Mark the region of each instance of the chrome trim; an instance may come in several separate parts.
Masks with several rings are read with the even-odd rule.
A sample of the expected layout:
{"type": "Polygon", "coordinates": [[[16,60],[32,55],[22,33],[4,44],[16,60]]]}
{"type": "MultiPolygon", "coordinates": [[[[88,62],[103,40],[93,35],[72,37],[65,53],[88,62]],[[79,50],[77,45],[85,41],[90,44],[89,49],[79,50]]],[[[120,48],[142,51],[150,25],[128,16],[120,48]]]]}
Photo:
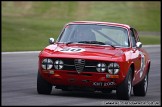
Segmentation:
{"type": "Polygon", "coordinates": [[[82,72],[84,68],[85,64],[85,60],[83,59],[74,59],[74,62],[76,70],[78,73],[82,72]]]}
{"type": "Polygon", "coordinates": [[[84,66],[87,67],[92,67],[96,68],[96,66],[84,66]]]}
{"type": "MultiPolygon", "coordinates": [[[[64,66],[76,66],[74,65],[64,64],[64,66]]],[[[84,66],[86,67],[90,67],[93,68],[91,67],[96,68],[96,66],[84,66]]]]}
{"type": "Polygon", "coordinates": [[[76,66],[74,65],[64,64],[64,66],[76,66]]]}
{"type": "Polygon", "coordinates": [[[54,38],[49,38],[49,44],[54,44],[54,38]]]}

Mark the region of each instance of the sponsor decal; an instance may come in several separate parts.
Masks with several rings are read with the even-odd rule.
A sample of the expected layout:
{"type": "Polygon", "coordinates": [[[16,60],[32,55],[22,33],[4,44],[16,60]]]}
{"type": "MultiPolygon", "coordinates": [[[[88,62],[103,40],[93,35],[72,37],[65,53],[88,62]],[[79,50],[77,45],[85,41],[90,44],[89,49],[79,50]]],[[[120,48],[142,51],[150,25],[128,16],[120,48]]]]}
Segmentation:
{"type": "Polygon", "coordinates": [[[82,48],[75,48],[67,47],[69,48],[65,48],[58,50],[61,52],[73,53],[82,52],[86,50],[82,48]]]}

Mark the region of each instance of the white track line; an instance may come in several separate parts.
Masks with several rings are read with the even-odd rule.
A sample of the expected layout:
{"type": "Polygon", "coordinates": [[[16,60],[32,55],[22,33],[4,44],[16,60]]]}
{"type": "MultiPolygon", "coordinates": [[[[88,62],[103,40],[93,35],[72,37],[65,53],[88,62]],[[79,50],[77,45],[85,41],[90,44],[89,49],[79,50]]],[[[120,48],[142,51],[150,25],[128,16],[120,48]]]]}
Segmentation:
{"type": "MultiPolygon", "coordinates": [[[[34,53],[39,53],[41,51],[21,51],[19,52],[1,52],[1,54],[21,54],[34,53]]],[[[160,47],[162,45],[144,45],[141,47],[160,47]]]]}
{"type": "Polygon", "coordinates": [[[34,53],[38,53],[42,51],[21,51],[19,52],[2,52],[2,54],[21,54],[34,53]]]}
{"type": "Polygon", "coordinates": [[[161,45],[144,45],[141,47],[161,47],[161,45]]]}

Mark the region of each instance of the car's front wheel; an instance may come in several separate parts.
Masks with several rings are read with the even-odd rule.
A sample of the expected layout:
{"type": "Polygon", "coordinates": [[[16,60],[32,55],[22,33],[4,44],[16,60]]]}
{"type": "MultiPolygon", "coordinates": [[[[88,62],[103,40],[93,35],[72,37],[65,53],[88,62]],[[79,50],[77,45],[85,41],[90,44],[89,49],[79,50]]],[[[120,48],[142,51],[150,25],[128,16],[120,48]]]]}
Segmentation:
{"type": "Polygon", "coordinates": [[[138,84],[133,87],[133,91],[135,96],[145,96],[147,92],[148,82],[148,73],[147,73],[144,79],[138,84]]]}
{"type": "Polygon", "coordinates": [[[131,68],[130,68],[126,77],[124,81],[117,87],[116,94],[118,99],[125,100],[129,100],[131,95],[132,85],[132,72],[131,68]]]}
{"type": "Polygon", "coordinates": [[[52,90],[52,85],[46,81],[42,78],[39,72],[38,71],[37,80],[37,92],[40,94],[50,94],[52,90]]]}

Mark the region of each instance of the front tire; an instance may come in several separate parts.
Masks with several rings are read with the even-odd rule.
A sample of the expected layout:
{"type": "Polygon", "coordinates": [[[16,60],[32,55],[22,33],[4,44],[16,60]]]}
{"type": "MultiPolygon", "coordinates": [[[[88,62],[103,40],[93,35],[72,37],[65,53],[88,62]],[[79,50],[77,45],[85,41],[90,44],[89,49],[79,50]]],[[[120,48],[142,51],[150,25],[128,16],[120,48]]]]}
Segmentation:
{"type": "Polygon", "coordinates": [[[116,93],[118,99],[125,100],[129,100],[131,95],[132,85],[132,72],[131,68],[130,68],[126,77],[124,81],[123,80],[123,84],[122,82],[117,88],[116,93]]]}
{"type": "Polygon", "coordinates": [[[38,71],[37,80],[37,92],[40,94],[50,94],[52,90],[52,85],[46,81],[42,78],[39,72],[38,71]]]}
{"type": "Polygon", "coordinates": [[[145,96],[147,92],[148,84],[148,73],[147,73],[144,79],[138,84],[133,87],[133,91],[135,96],[145,96]]]}

